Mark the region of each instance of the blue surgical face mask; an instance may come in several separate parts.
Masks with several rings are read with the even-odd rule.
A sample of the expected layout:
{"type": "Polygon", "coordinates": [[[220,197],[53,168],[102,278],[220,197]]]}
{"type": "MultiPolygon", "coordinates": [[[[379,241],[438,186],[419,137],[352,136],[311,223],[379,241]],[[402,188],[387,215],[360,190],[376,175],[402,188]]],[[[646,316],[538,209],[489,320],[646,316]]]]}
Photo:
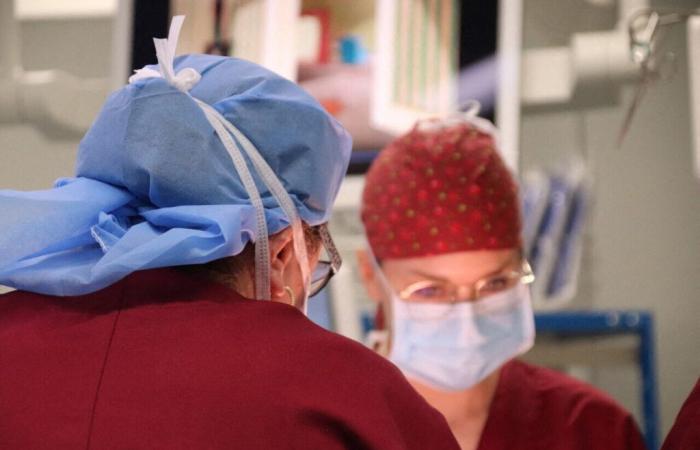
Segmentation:
{"type": "Polygon", "coordinates": [[[392,338],[388,358],[399,367],[407,377],[443,391],[458,391],[467,389],[477,384],[510,359],[529,350],[534,342],[534,320],[529,289],[526,285],[520,284],[511,289],[476,301],[451,304],[407,303],[391,292],[392,338]]]}

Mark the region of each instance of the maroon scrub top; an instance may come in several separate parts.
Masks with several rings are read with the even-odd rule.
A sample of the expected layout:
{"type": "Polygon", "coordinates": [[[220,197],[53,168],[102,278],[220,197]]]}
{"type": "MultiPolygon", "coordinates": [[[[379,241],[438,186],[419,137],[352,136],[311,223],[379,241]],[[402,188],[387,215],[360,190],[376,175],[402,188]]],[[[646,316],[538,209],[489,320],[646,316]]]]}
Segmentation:
{"type": "Polygon", "coordinates": [[[700,378],[682,407],[670,432],[663,445],[662,450],[700,450],[700,378]]]}
{"type": "Polygon", "coordinates": [[[608,396],[589,385],[555,371],[514,360],[503,366],[496,392],[480,442],[478,450],[532,449],[543,450],[646,450],[643,439],[631,415],[608,396]]]}
{"type": "Polygon", "coordinates": [[[278,302],[245,300],[223,286],[172,268],[137,273],[102,291],[81,297],[58,298],[18,291],[0,296],[0,448],[4,450],[128,449],[459,449],[443,417],[418,396],[394,366],[359,344],[316,326],[295,308],[278,302]]]}

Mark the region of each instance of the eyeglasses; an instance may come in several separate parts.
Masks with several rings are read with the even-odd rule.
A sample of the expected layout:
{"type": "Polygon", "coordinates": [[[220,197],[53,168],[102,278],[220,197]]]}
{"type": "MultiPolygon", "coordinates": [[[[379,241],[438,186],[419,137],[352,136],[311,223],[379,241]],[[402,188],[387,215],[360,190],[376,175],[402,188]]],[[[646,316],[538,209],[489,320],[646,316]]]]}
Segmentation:
{"type": "Polygon", "coordinates": [[[527,261],[523,260],[519,269],[505,271],[479,280],[471,285],[461,286],[445,281],[425,280],[414,283],[406,287],[399,292],[399,297],[407,303],[453,303],[478,300],[514,287],[519,283],[526,284],[532,283],[535,277],[530,266],[527,261]]]}
{"type": "MultiPolygon", "coordinates": [[[[519,269],[506,270],[500,273],[481,279],[470,285],[460,286],[447,282],[426,280],[414,283],[399,291],[399,297],[405,306],[409,316],[416,320],[423,321],[430,321],[439,320],[448,315],[459,304],[476,301],[514,288],[519,284],[527,285],[533,282],[535,278],[527,261],[522,260],[519,269]]],[[[481,309],[493,306],[486,301],[473,304],[481,309]]]]}
{"type": "Polygon", "coordinates": [[[317,228],[323,247],[328,258],[319,260],[311,276],[311,281],[310,286],[309,297],[312,297],[319,293],[328,283],[333,276],[338,272],[342,264],[342,259],[331,237],[326,225],[324,224],[317,228]]]}

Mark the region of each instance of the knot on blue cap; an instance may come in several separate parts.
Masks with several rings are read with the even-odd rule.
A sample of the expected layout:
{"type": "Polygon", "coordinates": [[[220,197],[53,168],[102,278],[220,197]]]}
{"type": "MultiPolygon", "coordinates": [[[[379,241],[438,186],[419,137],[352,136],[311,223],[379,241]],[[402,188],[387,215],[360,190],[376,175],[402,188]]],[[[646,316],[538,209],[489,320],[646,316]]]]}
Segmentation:
{"type": "Polygon", "coordinates": [[[173,66],[180,30],[184,21],[184,16],[180,15],[173,18],[169,31],[168,38],[164,39],[154,38],[154,42],[158,61],[159,70],[146,67],[136,70],[134,74],[129,79],[129,83],[134,83],[137,81],[148,78],[164,78],[173,86],[183,92],[187,92],[199,82],[201,78],[201,74],[192,68],[185,68],[176,73],[173,66]]]}

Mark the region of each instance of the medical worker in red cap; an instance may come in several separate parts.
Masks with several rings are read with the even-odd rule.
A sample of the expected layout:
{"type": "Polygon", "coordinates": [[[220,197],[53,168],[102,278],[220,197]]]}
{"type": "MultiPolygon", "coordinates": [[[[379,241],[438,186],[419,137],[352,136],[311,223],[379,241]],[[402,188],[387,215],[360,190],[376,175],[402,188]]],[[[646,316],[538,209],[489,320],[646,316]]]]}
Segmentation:
{"type": "Polygon", "coordinates": [[[498,153],[497,133],[492,124],[471,112],[446,119],[421,122],[382,151],[368,172],[363,195],[362,214],[370,251],[360,254],[360,267],[371,297],[380,302],[377,329],[373,332],[375,348],[398,366],[418,392],[444,415],[463,450],[492,450],[501,449],[644,449],[643,440],[632,417],[609,397],[590,386],[559,373],[513,359],[533,346],[535,330],[528,284],[535,279],[522,253],[518,187],[498,153]]]}

